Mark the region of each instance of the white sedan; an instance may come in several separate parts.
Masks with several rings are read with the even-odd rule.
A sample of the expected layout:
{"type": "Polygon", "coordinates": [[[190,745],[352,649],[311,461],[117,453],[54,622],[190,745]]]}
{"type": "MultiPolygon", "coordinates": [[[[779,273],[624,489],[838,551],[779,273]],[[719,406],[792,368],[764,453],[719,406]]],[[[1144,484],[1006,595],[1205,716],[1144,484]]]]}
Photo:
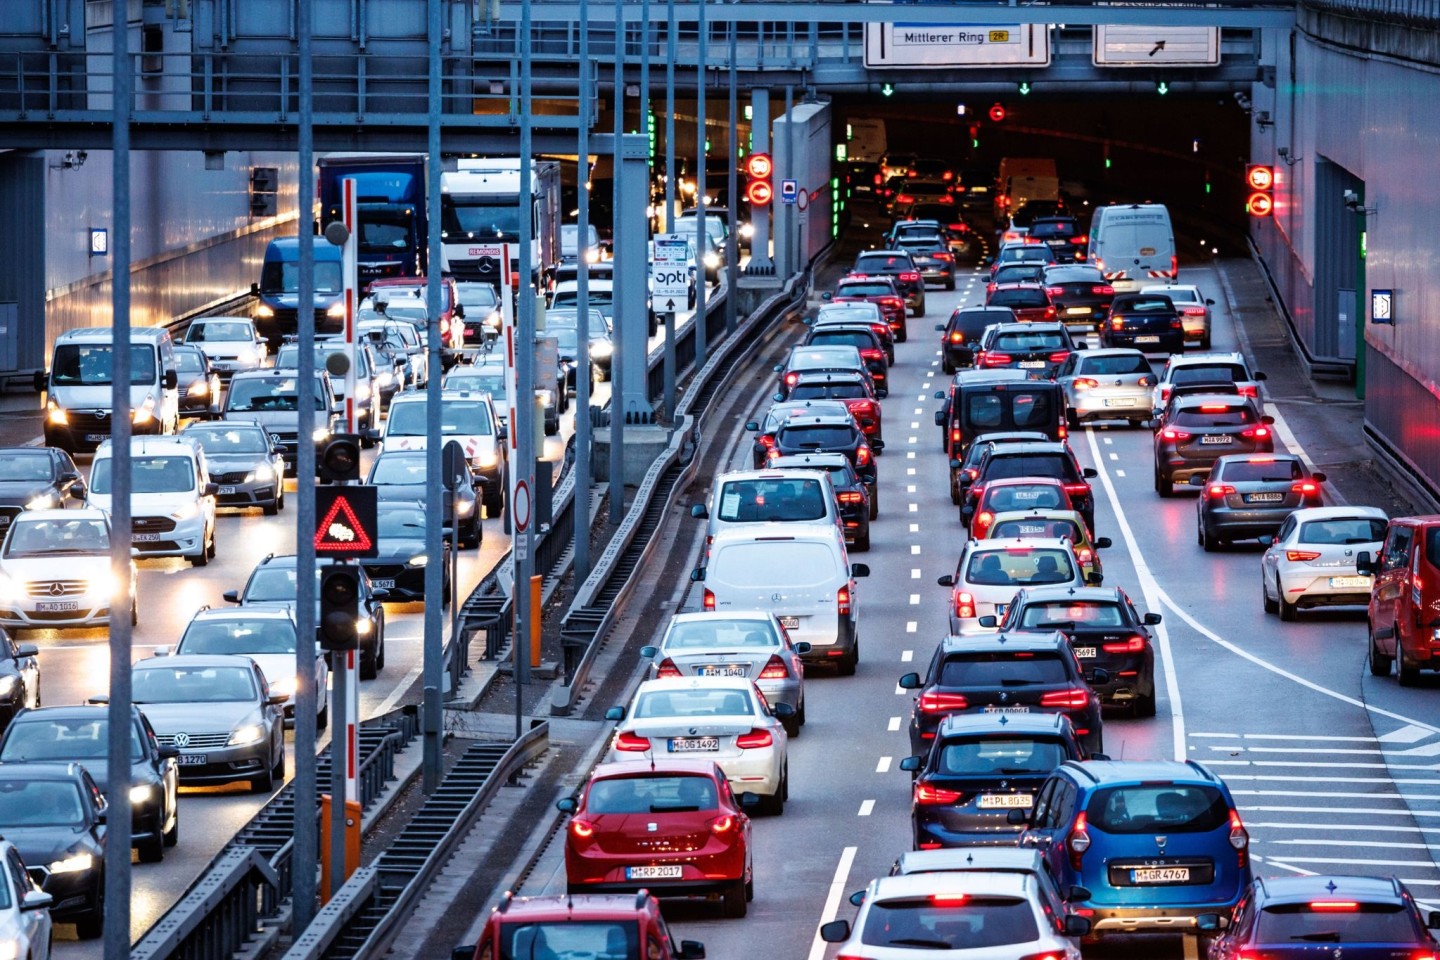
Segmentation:
{"type": "Polygon", "coordinates": [[[52,897],[40,889],[32,879],[15,846],[10,841],[0,840],[0,857],[4,862],[6,881],[0,883],[0,956],[30,960],[51,960],[52,923],[49,909],[52,903],[52,897]]]}
{"type": "Polygon", "coordinates": [[[1377,556],[1387,525],[1387,516],[1381,509],[1370,507],[1332,506],[1300,509],[1290,514],[1261,558],[1263,607],[1267,613],[1278,613],[1281,620],[1293,621],[1301,607],[1369,604],[1372,578],[1358,573],[1354,558],[1365,550],[1377,556]]]}
{"type": "Polygon", "coordinates": [[[771,707],[752,680],[744,678],[687,676],[643,681],[628,708],[617,706],[608,709],[605,719],[620,721],[605,762],[647,761],[655,757],[690,756],[718,763],[736,794],[753,793],[760,798],[762,811],[781,814],[788,792],[788,739],[783,723],[795,716],[790,704],[778,703],[771,707]]]}

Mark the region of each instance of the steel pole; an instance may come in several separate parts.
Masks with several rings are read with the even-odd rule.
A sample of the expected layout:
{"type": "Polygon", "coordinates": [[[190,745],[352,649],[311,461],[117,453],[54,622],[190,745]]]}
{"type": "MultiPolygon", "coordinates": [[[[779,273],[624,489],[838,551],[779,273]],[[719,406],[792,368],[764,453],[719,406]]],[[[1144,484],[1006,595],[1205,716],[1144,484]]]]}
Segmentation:
{"type": "Polygon", "coordinates": [[[589,144],[591,72],[589,48],[588,0],[579,0],[579,84],[577,136],[577,189],[578,211],[577,242],[577,334],[575,427],[576,447],[574,497],[574,589],[577,594],[590,572],[590,493],[592,481],[591,450],[592,419],[590,410],[592,373],[589,345],[589,271],[583,247],[589,234],[590,215],[589,206],[590,178],[589,144]]]}
{"type": "MultiPolygon", "coordinates": [[[[129,956],[131,908],[131,846],[128,840],[133,811],[129,793],[131,783],[132,636],[131,611],[134,607],[131,508],[131,286],[130,115],[133,81],[129,44],[128,4],[112,4],[113,60],[113,152],[114,256],[112,290],[112,353],[111,416],[112,474],[110,565],[116,586],[109,619],[110,699],[108,710],[107,757],[110,784],[108,822],[114,825],[105,855],[103,932],[105,960],[123,960],[129,956]]],[[[164,416],[163,405],[155,413],[164,416]]]]}
{"type": "Polygon", "coordinates": [[[294,933],[304,932],[315,915],[318,890],[316,870],[305,866],[319,863],[318,785],[314,760],[317,750],[316,712],[319,698],[326,694],[314,686],[314,644],[316,636],[315,577],[315,554],[312,534],[316,526],[314,485],[315,455],[313,442],[306,442],[316,430],[313,399],[314,351],[304,347],[314,341],[313,197],[316,189],[313,150],[313,63],[311,53],[313,26],[312,0],[300,0],[296,3],[300,94],[298,136],[298,231],[300,251],[297,310],[297,330],[301,347],[297,352],[298,441],[297,450],[297,611],[297,683],[294,751],[295,863],[302,866],[293,871],[294,933]]]}
{"type": "Polygon", "coordinates": [[[738,194],[737,170],[740,154],[738,138],[737,97],[737,49],[736,26],[733,22],[726,25],[729,38],[729,54],[728,69],[729,91],[727,189],[729,208],[729,231],[726,248],[726,268],[727,294],[724,313],[727,334],[733,333],[737,325],[737,299],[736,292],[739,270],[739,213],[740,199],[738,194]]]}
{"type": "MultiPolygon", "coordinates": [[[[428,795],[438,788],[442,775],[442,728],[443,614],[441,601],[444,575],[443,523],[446,492],[442,484],[432,481],[427,487],[424,588],[426,596],[422,650],[423,696],[422,790],[428,795]]],[[[427,206],[432,212],[441,210],[441,120],[442,110],[441,45],[443,41],[442,0],[427,0],[429,47],[427,139],[427,206]]],[[[426,471],[431,479],[442,477],[441,380],[432,375],[427,382],[426,407],[426,471]]],[[[441,311],[440,270],[431,268],[427,270],[426,296],[430,371],[441,369],[439,320],[441,311]]],[[[427,242],[429,264],[437,267],[441,262],[441,225],[439,216],[428,217],[427,242]]],[[[459,516],[453,512],[452,550],[459,550],[459,516]]]]}
{"type": "MultiPolygon", "coordinates": [[[[527,503],[535,504],[535,415],[535,311],[540,265],[533,261],[533,165],[531,103],[532,72],[531,49],[532,0],[522,0],[519,42],[521,75],[519,241],[520,273],[517,348],[521,356],[517,364],[515,425],[519,429],[517,451],[519,476],[528,490],[527,503]]],[[[511,512],[515,562],[514,607],[516,614],[516,636],[512,648],[515,656],[516,736],[520,737],[524,685],[530,682],[532,627],[540,612],[533,608],[530,583],[534,568],[533,537],[535,523],[533,506],[524,508],[530,516],[517,516],[514,501],[506,506],[511,512]]]]}
{"type": "MultiPolygon", "coordinates": [[[[675,71],[677,26],[675,21],[674,0],[667,0],[666,55],[665,198],[664,229],[667,234],[675,234],[675,184],[677,175],[675,145],[675,71]]],[[[676,382],[675,315],[673,311],[665,314],[663,373],[664,387],[664,408],[666,423],[673,422],[676,403],[676,382]]]]}
{"type": "MultiPolygon", "coordinates": [[[[632,321],[616,310],[613,316],[612,333],[612,352],[609,411],[609,476],[608,519],[613,524],[621,523],[624,513],[623,403],[621,401],[622,370],[626,361],[622,326],[632,321]]],[[[623,0],[615,0],[614,93],[612,107],[614,115],[614,148],[612,158],[612,249],[617,252],[622,249],[622,234],[619,201],[622,190],[622,148],[624,129],[624,9],[623,0]]],[[[629,362],[644,364],[644,357],[628,358],[629,362]]],[[[612,299],[620,293],[617,289],[612,292],[612,299]]]]}
{"type": "Polygon", "coordinates": [[[708,330],[706,304],[707,282],[703,260],[710,248],[705,224],[706,172],[706,87],[707,29],[705,0],[697,2],[698,18],[698,54],[696,96],[697,167],[696,172],[696,252],[701,262],[697,265],[697,292],[695,313],[693,321],[696,350],[694,369],[698,372],[706,363],[708,352],[708,330]]]}

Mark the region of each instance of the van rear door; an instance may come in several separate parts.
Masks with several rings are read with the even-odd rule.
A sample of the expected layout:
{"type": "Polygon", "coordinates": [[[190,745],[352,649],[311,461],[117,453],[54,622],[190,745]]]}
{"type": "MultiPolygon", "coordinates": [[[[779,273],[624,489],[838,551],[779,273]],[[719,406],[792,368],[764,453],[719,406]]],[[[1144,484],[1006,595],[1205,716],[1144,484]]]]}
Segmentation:
{"type": "Polygon", "coordinates": [[[849,584],[848,571],[837,543],[814,539],[798,539],[792,536],[775,536],[718,544],[706,565],[705,586],[714,596],[714,607],[717,611],[759,609],[775,613],[795,641],[805,640],[815,645],[832,645],[837,642],[838,624],[837,590],[849,584]]]}

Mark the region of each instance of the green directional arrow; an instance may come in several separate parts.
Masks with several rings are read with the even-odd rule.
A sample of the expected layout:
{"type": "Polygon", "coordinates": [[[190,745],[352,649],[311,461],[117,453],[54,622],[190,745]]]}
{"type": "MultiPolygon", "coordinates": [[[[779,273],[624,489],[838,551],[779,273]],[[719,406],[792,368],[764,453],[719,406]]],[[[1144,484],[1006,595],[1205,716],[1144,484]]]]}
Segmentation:
{"type": "Polygon", "coordinates": [[[889,83],[885,83],[881,89],[882,95],[889,97],[895,92],[895,88],[889,83]]]}
{"type": "Polygon", "coordinates": [[[1156,88],[1158,94],[1165,95],[1170,91],[1167,83],[1163,81],[1159,81],[1156,88]]]}
{"type": "Polygon", "coordinates": [[[1021,81],[1018,86],[1018,90],[1021,95],[1028,95],[1032,89],[1031,85],[1027,82],[1021,81]]]}

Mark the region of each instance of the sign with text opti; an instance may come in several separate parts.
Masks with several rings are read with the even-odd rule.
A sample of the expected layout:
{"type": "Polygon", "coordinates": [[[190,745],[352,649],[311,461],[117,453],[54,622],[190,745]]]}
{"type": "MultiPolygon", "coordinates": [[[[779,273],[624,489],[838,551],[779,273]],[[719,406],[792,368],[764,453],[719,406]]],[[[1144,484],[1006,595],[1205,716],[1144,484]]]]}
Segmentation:
{"type": "Polygon", "coordinates": [[[323,485],[315,488],[317,522],[313,540],[317,556],[342,559],[351,558],[370,558],[378,555],[377,531],[378,527],[378,500],[376,487],[360,485],[323,485]]]}
{"type": "Polygon", "coordinates": [[[1093,63],[1098,66],[1139,67],[1162,65],[1217,66],[1220,62],[1220,29],[1216,27],[1174,27],[1132,26],[1107,24],[1094,26],[1093,63]]]}
{"type": "Polygon", "coordinates": [[[1003,65],[1049,66],[1051,58],[1048,24],[995,25],[991,24],[938,24],[897,22],[892,24],[865,24],[865,66],[872,69],[978,67],[1003,65]]]}
{"type": "MultiPolygon", "coordinates": [[[[652,269],[653,275],[652,302],[662,306],[671,301],[676,301],[683,306],[688,302],[690,278],[689,265],[689,244],[685,240],[665,239],[654,240],[655,257],[652,269]]],[[[673,312],[667,308],[664,312],[673,312]]]]}

